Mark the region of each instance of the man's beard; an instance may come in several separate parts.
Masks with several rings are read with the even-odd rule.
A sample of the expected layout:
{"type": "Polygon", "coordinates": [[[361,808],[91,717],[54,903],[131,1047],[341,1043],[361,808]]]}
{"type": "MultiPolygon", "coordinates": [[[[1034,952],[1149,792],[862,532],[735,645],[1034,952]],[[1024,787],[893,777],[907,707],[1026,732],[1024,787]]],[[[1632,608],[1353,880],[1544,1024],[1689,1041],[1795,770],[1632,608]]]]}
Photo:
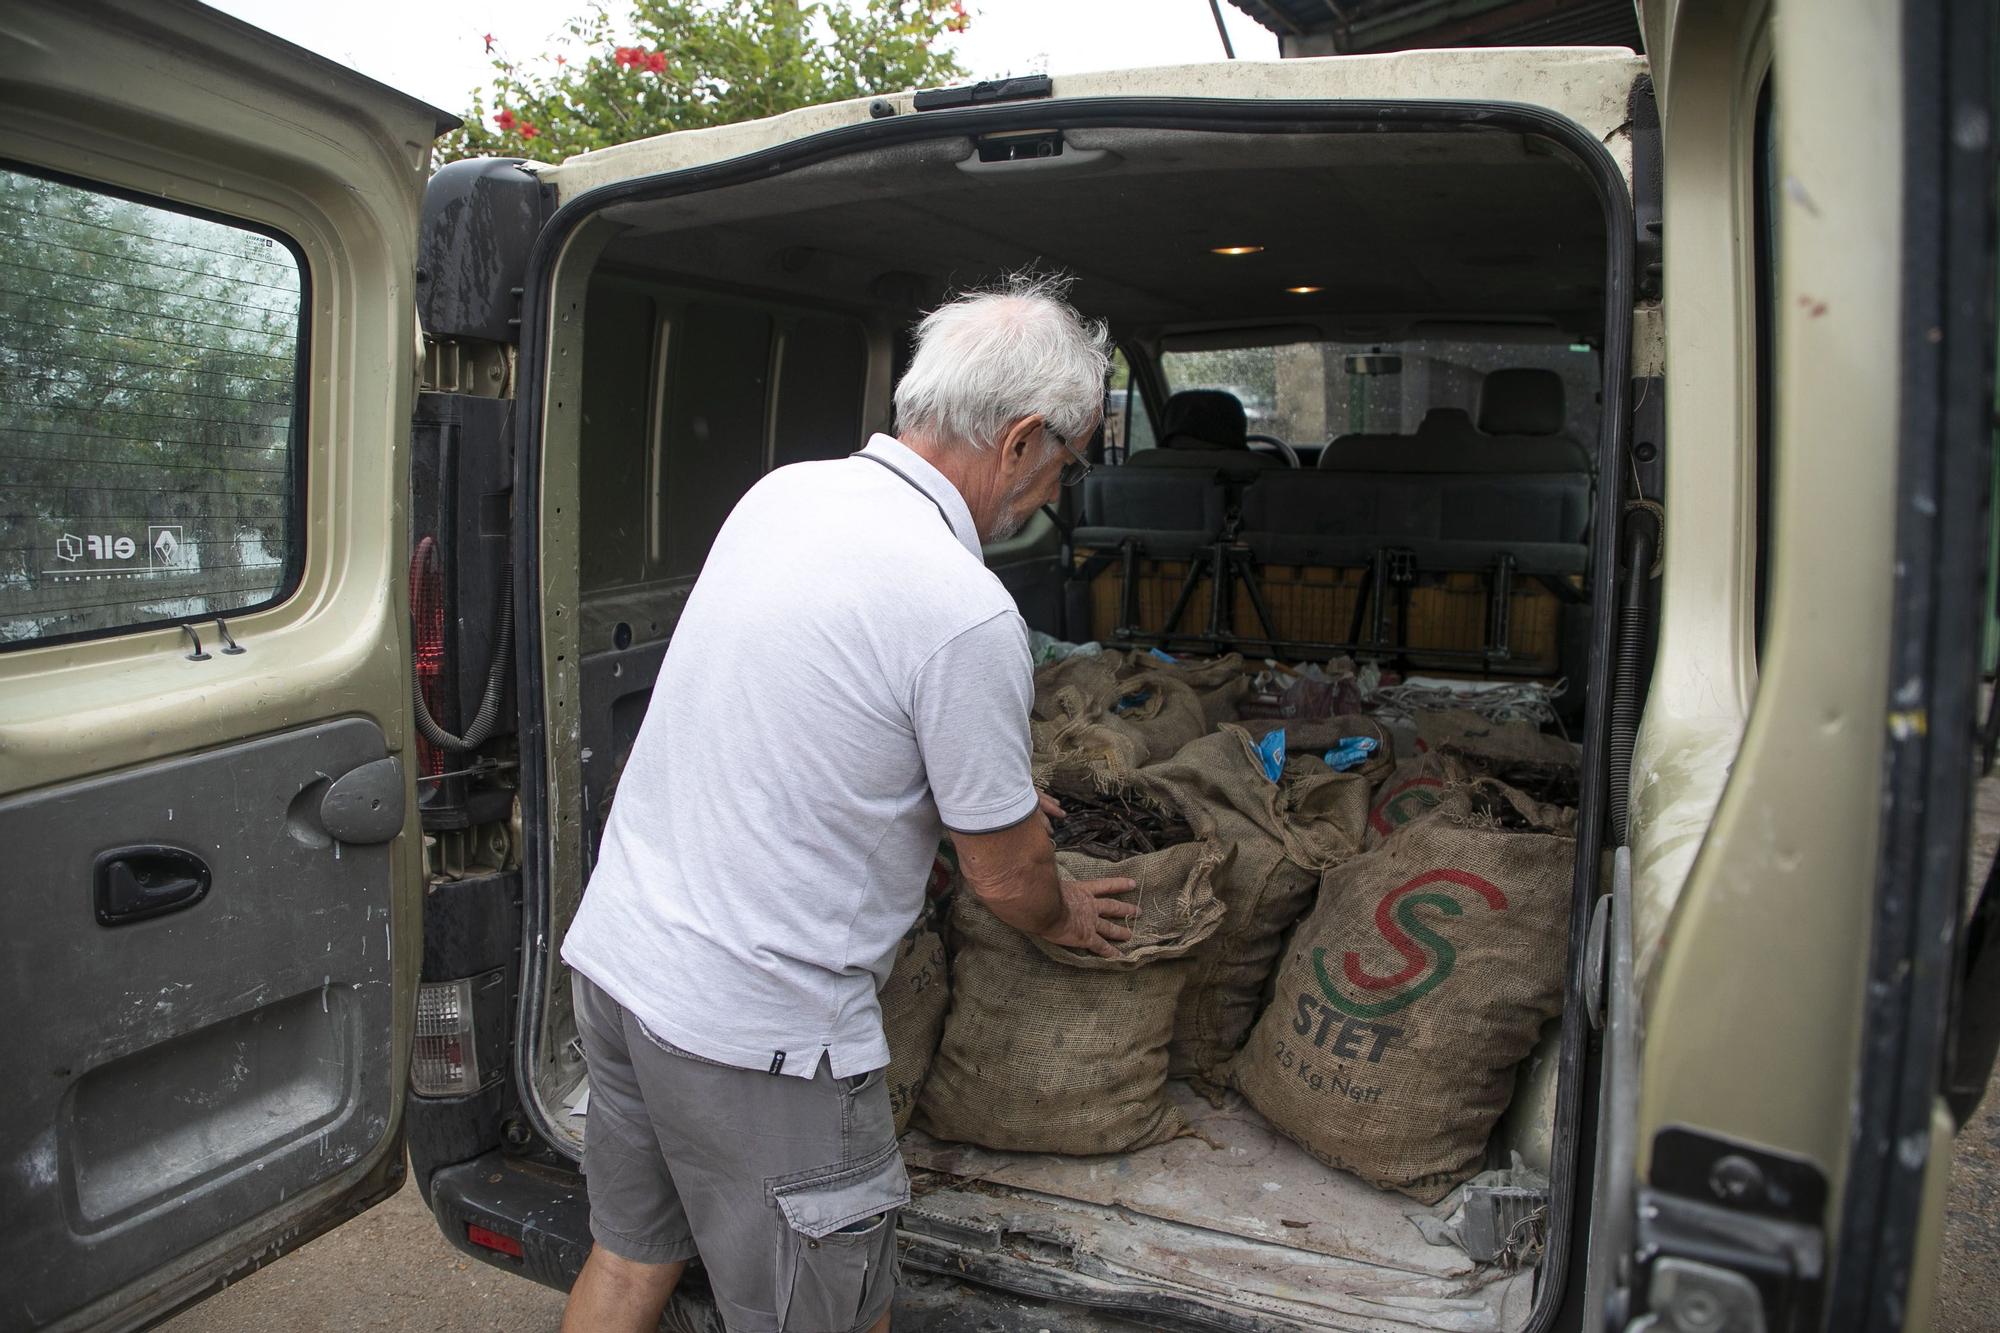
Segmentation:
{"type": "Polygon", "coordinates": [[[999,507],[1000,511],[995,528],[982,539],[988,543],[1004,540],[1016,534],[1024,525],[1033,510],[1017,511],[1017,504],[1038,478],[1031,474],[1020,481],[1003,496],[999,507]]]}

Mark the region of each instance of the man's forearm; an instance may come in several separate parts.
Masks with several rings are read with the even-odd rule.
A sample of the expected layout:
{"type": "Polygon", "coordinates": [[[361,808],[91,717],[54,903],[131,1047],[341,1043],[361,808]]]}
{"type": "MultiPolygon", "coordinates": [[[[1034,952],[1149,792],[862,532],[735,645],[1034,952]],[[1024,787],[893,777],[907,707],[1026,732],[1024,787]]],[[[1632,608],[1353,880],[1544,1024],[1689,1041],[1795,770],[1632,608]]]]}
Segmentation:
{"type": "Polygon", "coordinates": [[[983,904],[1003,922],[1031,935],[1044,935],[1054,930],[1064,921],[1065,913],[1060,883],[1053,856],[1051,854],[1030,865],[1024,865],[998,879],[984,883],[968,874],[968,881],[983,904]]]}
{"type": "Polygon", "coordinates": [[[1040,935],[1055,930],[1065,919],[1064,902],[1047,823],[1038,813],[1013,828],[993,834],[953,836],[962,874],[982,903],[1004,922],[1026,933],[1040,935]]]}

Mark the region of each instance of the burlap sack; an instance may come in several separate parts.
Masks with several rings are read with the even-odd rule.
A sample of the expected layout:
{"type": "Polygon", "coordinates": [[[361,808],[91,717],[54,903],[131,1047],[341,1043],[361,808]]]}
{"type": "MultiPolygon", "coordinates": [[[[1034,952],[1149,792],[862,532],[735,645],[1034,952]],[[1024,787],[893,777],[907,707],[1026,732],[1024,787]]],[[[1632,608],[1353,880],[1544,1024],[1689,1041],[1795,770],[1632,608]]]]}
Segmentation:
{"type": "Polygon", "coordinates": [[[1191,687],[1160,672],[1117,683],[1099,699],[1087,698],[1081,685],[1064,686],[1049,697],[1050,720],[1031,725],[1032,765],[1038,786],[1087,780],[1102,791],[1126,785],[1146,763],[1168,758],[1208,729],[1200,698],[1191,687]]]}
{"type": "Polygon", "coordinates": [[[1415,720],[1421,750],[1455,752],[1468,757],[1502,761],[1577,765],[1580,751],[1574,743],[1546,733],[1529,722],[1494,722],[1468,710],[1450,709],[1415,713],[1415,720]]]}
{"type": "Polygon", "coordinates": [[[1079,714],[1096,711],[1115,687],[1119,674],[1127,665],[1127,655],[1112,649],[1098,654],[1074,655],[1037,668],[1034,673],[1035,700],[1031,715],[1034,720],[1067,720],[1079,714]],[[1064,691],[1075,691],[1076,702],[1063,700],[1064,691]]]}
{"type": "Polygon", "coordinates": [[[1364,845],[1368,851],[1376,848],[1399,827],[1435,807],[1442,799],[1447,788],[1468,781],[1470,775],[1463,761],[1453,754],[1440,751],[1422,754],[1399,762],[1378,790],[1369,813],[1364,845]]]}
{"type": "Polygon", "coordinates": [[[1185,684],[1194,690],[1200,701],[1205,721],[1205,731],[1212,731],[1223,723],[1237,720],[1239,707],[1251,688],[1251,678],[1245,673],[1243,656],[1238,652],[1216,657],[1165,660],[1151,652],[1133,652],[1121,674],[1121,680],[1138,679],[1150,673],[1164,674],[1185,684]]]}
{"type": "Polygon", "coordinates": [[[962,884],[953,897],[952,999],[942,1041],[920,1101],[915,1125],[936,1137],[1005,1150],[1095,1154],[1134,1150],[1177,1137],[1187,1126],[1164,1089],[1175,1002],[1188,973],[1183,956],[1217,929],[1223,913],[1211,885],[1218,853],[1199,844],[1185,844],[1115,864],[1059,852],[1058,866],[1067,880],[1126,875],[1138,881],[1133,939],[1116,961],[1044,944],[999,921],[962,884]]]}
{"type": "Polygon", "coordinates": [[[878,995],[890,1059],[885,1077],[898,1136],[905,1130],[913,1114],[939,1043],[949,1002],[948,973],[944,945],[938,933],[921,920],[900,942],[891,974],[878,995]]]}
{"type": "Polygon", "coordinates": [[[1510,1099],[1514,1066],[1532,1050],[1541,1024],[1561,1011],[1574,861],[1573,818],[1483,778],[1448,792],[1438,807],[1398,829],[1380,848],[1327,873],[1313,913],[1302,923],[1284,957],[1272,1002],[1231,1069],[1235,1084],[1273,1124],[1321,1160],[1430,1204],[1479,1170],[1489,1134],[1510,1099]]]}
{"type": "Polygon", "coordinates": [[[1578,804],[1580,749],[1575,743],[1543,732],[1527,722],[1494,723],[1468,711],[1448,710],[1415,715],[1420,750],[1454,755],[1464,761],[1473,775],[1493,777],[1544,802],[1568,806],[1578,804]]]}
{"type": "Polygon", "coordinates": [[[1380,757],[1361,771],[1335,774],[1317,757],[1343,735],[1375,734],[1370,719],[1351,718],[1307,724],[1286,724],[1291,753],[1279,783],[1266,778],[1251,735],[1270,728],[1230,725],[1183,748],[1172,760],[1143,769],[1138,786],[1185,816],[1199,839],[1229,852],[1214,881],[1227,913],[1220,929],[1194,952],[1191,980],[1181,993],[1174,1021],[1171,1073],[1191,1077],[1213,1094],[1222,1079],[1222,1068],[1241,1045],[1262,1006],[1264,989],[1286,932],[1310,905],[1321,870],[1359,852],[1374,772],[1390,762],[1380,757]]]}

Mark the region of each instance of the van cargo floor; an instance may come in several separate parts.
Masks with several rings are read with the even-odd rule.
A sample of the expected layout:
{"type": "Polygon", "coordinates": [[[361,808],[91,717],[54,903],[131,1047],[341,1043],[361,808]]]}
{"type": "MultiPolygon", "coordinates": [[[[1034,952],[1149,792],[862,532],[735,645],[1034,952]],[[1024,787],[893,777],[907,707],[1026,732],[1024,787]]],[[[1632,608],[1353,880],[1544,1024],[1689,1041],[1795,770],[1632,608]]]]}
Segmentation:
{"type": "MultiPolygon", "coordinates": [[[[900,1140],[914,1192],[901,1229],[917,1240],[919,1265],[1015,1290],[1113,1310],[1150,1299],[1164,1303],[1142,1308],[1160,1315],[1188,1305],[1223,1307],[1260,1330],[1341,1330],[1356,1333],[1507,1333],[1526,1324],[1537,1272],[1476,1264],[1454,1247],[1428,1245],[1409,1219],[1415,1213],[1447,1214],[1454,1195],[1432,1209],[1319,1163],[1279,1133],[1236,1093],[1219,1109],[1177,1080],[1168,1088],[1195,1133],[1137,1153],[1092,1157],[1001,1152],[939,1141],[913,1129],[900,1140]]],[[[588,1110],[587,1078],[563,1098],[559,1126],[581,1141],[588,1110]]]]}
{"type": "Polygon", "coordinates": [[[1180,1082],[1167,1085],[1194,1133],[1173,1142],[1109,1157],[1060,1157],[1046,1153],[1004,1153],[938,1141],[915,1130],[901,1137],[912,1197],[901,1218],[915,1265],[1015,1291],[1125,1311],[1179,1327],[1368,1333],[1505,1333],[1528,1322],[1537,1273],[1474,1263],[1454,1247],[1427,1244],[1409,1213],[1444,1213],[1317,1163],[1235,1094],[1218,1110],[1180,1082]]]}
{"type": "Polygon", "coordinates": [[[1282,1135],[1236,1093],[1219,1110],[1177,1079],[1168,1088],[1195,1133],[1139,1152],[1097,1157],[1010,1153],[939,1141],[914,1130],[901,1141],[907,1166],[1138,1212],[1296,1249],[1439,1277],[1457,1277],[1472,1272],[1477,1266],[1455,1247],[1429,1245],[1408,1218],[1408,1213],[1433,1211],[1402,1195],[1376,1188],[1347,1173],[1324,1166],[1282,1135]]]}

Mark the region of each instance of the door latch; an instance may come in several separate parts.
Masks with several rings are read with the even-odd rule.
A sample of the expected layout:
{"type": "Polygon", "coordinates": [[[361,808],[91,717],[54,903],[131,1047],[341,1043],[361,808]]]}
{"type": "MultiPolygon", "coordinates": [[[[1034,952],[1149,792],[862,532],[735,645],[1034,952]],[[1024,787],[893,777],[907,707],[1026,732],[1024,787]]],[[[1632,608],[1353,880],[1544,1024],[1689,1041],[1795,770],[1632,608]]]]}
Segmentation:
{"type": "Polygon", "coordinates": [[[101,926],[117,926],[189,907],[204,897],[211,884],[211,871],[199,855],[181,848],[161,845],[138,845],[106,850],[96,858],[93,875],[95,916],[101,926]]]}

